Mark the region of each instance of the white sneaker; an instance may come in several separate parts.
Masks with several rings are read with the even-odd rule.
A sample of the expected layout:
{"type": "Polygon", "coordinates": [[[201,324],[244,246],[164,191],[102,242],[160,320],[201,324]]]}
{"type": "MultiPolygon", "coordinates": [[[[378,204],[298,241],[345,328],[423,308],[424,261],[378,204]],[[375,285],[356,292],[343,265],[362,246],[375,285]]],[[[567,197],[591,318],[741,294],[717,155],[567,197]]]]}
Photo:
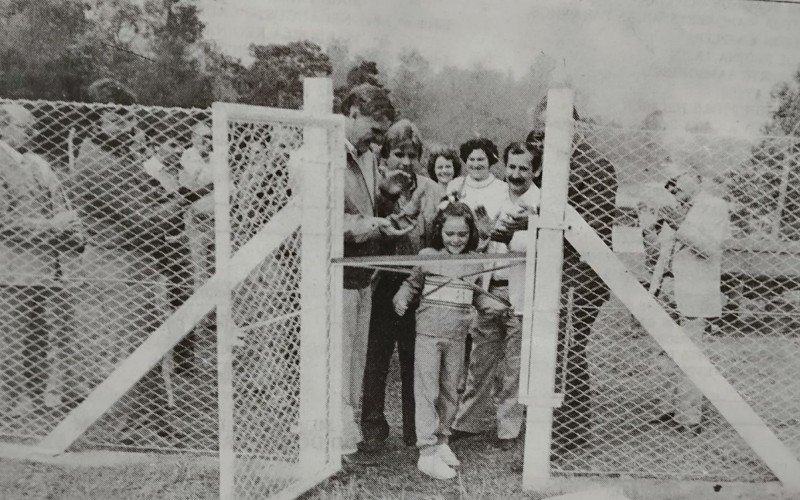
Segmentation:
{"type": "Polygon", "coordinates": [[[445,464],[451,467],[457,467],[461,465],[460,461],[458,459],[450,448],[448,444],[444,443],[437,446],[436,450],[436,454],[440,457],[445,464]]]}
{"type": "Polygon", "coordinates": [[[442,480],[448,480],[457,476],[456,471],[444,462],[441,456],[436,453],[429,455],[420,455],[418,462],[418,469],[423,473],[432,478],[442,480]]]}

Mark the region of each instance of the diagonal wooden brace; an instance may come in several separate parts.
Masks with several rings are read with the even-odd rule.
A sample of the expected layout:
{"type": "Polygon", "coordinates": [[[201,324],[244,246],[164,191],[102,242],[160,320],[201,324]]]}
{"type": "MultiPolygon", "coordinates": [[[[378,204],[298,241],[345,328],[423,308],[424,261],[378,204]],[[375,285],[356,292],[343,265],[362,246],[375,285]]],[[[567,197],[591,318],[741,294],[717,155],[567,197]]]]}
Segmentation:
{"type": "Polygon", "coordinates": [[[55,455],[62,453],[147,373],[209,312],[213,310],[217,296],[225,293],[230,294],[234,286],[244,280],[252,270],[262,262],[264,258],[297,229],[301,214],[296,200],[292,200],[262,228],[231,258],[228,268],[220,269],[185,302],[178,308],[128,357],[76,407],[36,446],[40,451],[55,455]]]}
{"type": "Polygon", "coordinates": [[[670,357],[771,470],[787,489],[793,492],[800,492],[800,462],[716,368],[700,348],[693,343],[678,324],[670,317],[585,221],[572,207],[568,206],[565,215],[565,221],[569,228],[565,233],[565,237],[670,357]]]}

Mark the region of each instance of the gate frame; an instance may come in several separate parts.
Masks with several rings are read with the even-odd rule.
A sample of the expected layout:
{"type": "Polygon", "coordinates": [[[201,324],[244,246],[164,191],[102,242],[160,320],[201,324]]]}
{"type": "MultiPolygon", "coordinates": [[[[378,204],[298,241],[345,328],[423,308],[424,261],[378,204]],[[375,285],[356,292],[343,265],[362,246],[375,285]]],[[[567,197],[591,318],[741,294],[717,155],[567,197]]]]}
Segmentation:
{"type": "MultiPolygon", "coordinates": [[[[67,453],[67,449],[76,441],[187,335],[209,312],[217,311],[217,381],[218,399],[220,499],[234,498],[235,474],[233,369],[233,352],[237,329],[231,317],[231,294],[236,286],[294,231],[301,231],[301,333],[300,358],[301,388],[299,424],[295,431],[301,436],[298,465],[301,475],[291,474],[298,479],[283,491],[273,494],[274,498],[294,498],[341,469],[340,411],[341,357],[341,341],[342,269],[330,262],[343,255],[340,214],[344,205],[343,174],[346,165],[344,116],[332,114],[333,96],[331,79],[307,77],[304,81],[304,110],[292,110],[216,102],[212,106],[212,160],[215,208],[215,273],[159,326],[45,436],[36,445],[0,443],[0,457],[48,462],[57,456],[79,455],[83,453],[67,453]],[[231,248],[230,193],[228,125],[230,119],[303,126],[304,141],[295,164],[299,180],[297,192],[277,214],[232,255],[231,248]],[[303,182],[321,174],[331,182],[303,182]],[[327,332],[326,343],[319,342],[319,327],[327,332]]],[[[110,451],[100,454],[118,457],[126,454],[140,461],[150,455],[145,453],[110,451]]]]}
{"type": "Polygon", "coordinates": [[[574,92],[566,87],[548,91],[548,98],[540,217],[530,217],[528,255],[535,255],[535,265],[529,265],[526,271],[526,283],[534,283],[526,288],[524,310],[526,319],[530,310],[534,316],[523,324],[522,376],[519,400],[528,406],[523,469],[523,490],[545,489],[551,482],[550,457],[553,408],[561,405],[561,399],[554,391],[558,331],[559,301],[563,254],[563,237],[571,244],[672,360],[695,385],[776,476],[788,491],[800,493],[800,461],[774,433],[717,369],[704,353],[672,319],[605,244],[574,208],[566,203],[572,149],[574,92]]]}

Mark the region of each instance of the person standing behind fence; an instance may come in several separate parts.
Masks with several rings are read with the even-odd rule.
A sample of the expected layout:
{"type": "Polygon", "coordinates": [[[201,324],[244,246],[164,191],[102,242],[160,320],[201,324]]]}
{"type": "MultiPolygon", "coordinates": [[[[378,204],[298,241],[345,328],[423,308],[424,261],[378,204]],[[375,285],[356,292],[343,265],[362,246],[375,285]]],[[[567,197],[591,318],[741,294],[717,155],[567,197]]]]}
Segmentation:
{"type": "Polygon", "coordinates": [[[447,187],[453,179],[461,176],[462,164],[457,152],[453,148],[447,147],[433,149],[429,156],[427,168],[430,178],[437,183],[438,193],[441,201],[447,193],[447,187]]]}
{"type": "MultiPolygon", "coordinates": [[[[361,426],[364,439],[358,446],[359,450],[366,452],[379,451],[389,434],[389,427],[384,412],[385,407],[386,383],[390,363],[396,344],[400,362],[403,438],[406,445],[413,446],[416,438],[414,423],[414,387],[413,383],[415,330],[413,310],[402,316],[396,315],[391,300],[406,277],[402,274],[380,271],[375,276],[364,379],[361,426]]],[[[385,255],[415,255],[426,246],[426,237],[440,201],[436,183],[430,179],[415,173],[423,147],[419,132],[415,125],[408,120],[400,120],[391,126],[387,132],[380,154],[381,160],[380,168],[392,172],[400,170],[409,174],[413,181],[400,195],[394,203],[377,207],[378,215],[387,217],[395,223],[398,228],[408,229],[409,233],[392,239],[386,238],[381,243],[381,253],[385,255]],[[412,215],[405,210],[411,205],[415,207],[412,215]]]]}
{"type": "MultiPolygon", "coordinates": [[[[193,288],[195,290],[205,283],[214,272],[214,211],[213,180],[211,160],[212,144],[212,129],[207,123],[199,122],[192,127],[191,136],[192,145],[183,151],[180,161],[181,168],[178,180],[180,187],[194,193],[203,193],[199,199],[188,206],[184,218],[193,288]]],[[[214,336],[214,328],[204,320],[200,330],[214,336]]],[[[213,363],[216,354],[202,357],[203,362],[213,363]]],[[[210,342],[201,342],[201,346],[212,347],[210,342]]],[[[199,353],[195,352],[195,358],[199,353]]]]}
{"type": "MultiPolygon", "coordinates": [[[[420,451],[417,467],[423,473],[436,479],[445,480],[457,476],[454,468],[461,464],[449,446],[450,427],[456,415],[458,400],[457,388],[462,374],[466,335],[473,316],[470,306],[480,307],[483,300],[492,300],[474,292],[472,287],[479,278],[480,264],[432,262],[426,265],[416,267],[394,296],[393,305],[397,316],[405,316],[417,303],[414,377],[417,445],[420,451]],[[458,278],[471,273],[469,278],[458,278]]],[[[444,202],[433,222],[431,246],[420,251],[420,255],[441,257],[474,252],[478,245],[479,235],[474,215],[466,204],[449,200],[444,202]]]]}
{"type": "Polygon", "coordinates": [[[14,403],[7,415],[14,417],[24,417],[41,407],[37,399],[47,408],[54,408],[61,404],[62,395],[61,384],[66,363],[61,346],[72,337],[73,305],[60,277],[60,261],[66,251],[80,249],[78,216],[71,208],[59,179],[48,163],[40,156],[24,151],[31,140],[34,128],[34,116],[20,104],[6,103],[0,105],[0,295],[0,331],[3,339],[2,356],[6,381],[15,381],[0,388],[4,393],[3,400],[14,403]]]}
{"type": "MultiPolygon", "coordinates": [[[[565,240],[561,295],[562,302],[570,296],[569,291],[573,290],[573,312],[570,345],[566,348],[568,306],[562,309],[559,326],[559,356],[566,356],[566,371],[558,376],[563,377],[565,388],[564,400],[561,406],[555,409],[553,420],[554,452],[561,454],[569,451],[583,449],[590,444],[591,426],[591,395],[590,376],[586,348],[592,327],[602,305],[608,300],[610,293],[608,287],[592,268],[569,243],[565,240]]],[[[616,199],[617,183],[615,168],[595,147],[581,139],[579,134],[575,134],[570,164],[567,201],[598,235],[610,249],[612,228],[617,216],[616,199]]],[[[547,101],[546,96],[539,104],[535,112],[536,126],[526,139],[526,143],[537,156],[543,157],[544,129],[546,118],[547,101]]],[[[573,119],[579,120],[578,111],[573,107],[573,119]]]]}
{"type": "MultiPolygon", "coordinates": [[[[86,338],[81,338],[87,382],[98,383],[112,371],[164,321],[167,309],[167,291],[159,272],[159,264],[156,252],[162,249],[166,235],[180,224],[175,209],[163,210],[170,199],[166,190],[145,168],[133,147],[132,135],[138,121],[127,108],[120,106],[133,104],[137,98],[123,84],[110,79],[95,81],[87,91],[93,102],[117,104],[100,107],[93,112],[94,130],[81,144],[75,163],[76,179],[74,188],[76,203],[87,229],[87,247],[78,271],[85,282],[82,309],[86,338]]],[[[166,395],[154,368],[136,386],[140,391],[118,418],[123,443],[132,444],[147,437],[147,430],[156,431],[161,438],[175,435],[171,423],[165,419],[166,395]]]]}
{"type": "MultiPolygon", "coordinates": [[[[509,308],[480,310],[471,328],[472,346],[465,390],[459,405],[459,410],[452,429],[460,434],[475,434],[487,431],[496,423],[497,433],[497,445],[504,450],[512,449],[521,430],[523,418],[523,407],[517,400],[519,386],[522,318],[509,308]]],[[[535,173],[539,175],[541,171],[534,168],[533,156],[522,142],[513,142],[504,150],[507,190],[500,209],[501,214],[514,211],[520,198],[530,190],[535,173]]],[[[509,300],[509,270],[499,270],[492,273],[488,287],[488,292],[509,300]]],[[[493,254],[506,251],[505,244],[499,243],[492,248],[493,254]]]]}
{"type": "MultiPolygon", "coordinates": [[[[476,216],[481,238],[478,250],[485,251],[490,243],[489,238],[493,224],[500,212],[500,207],[507,194],[507,184],[496,177],[491,171],[492,167],[498,163],[499,157],[497,146],[490,140],[486,138],[469,139],[459,147],[459,154],[466,168],[466,175],[453,179],[447,187],[447,194],[455,193],[458,199],[468,205],[476,216]]],[[[466,341],[465,362],[465,367],[469,365],[472,338],[469,334],[466,341]]],[[[465,392],[466,376],[460,383],[459,392],[465,392]]],[[[455,437],[463,437],[463,433],[457,433],[455,437]]]]}
{"type": "MultiPolygon", "coordinates": [[[[722,294],[720,289],[722,250],[722,245],[729,232],[729,218],[727,202],[706,191],[702,185],[702,178],[696,169],[687,166],[679,167],[680,171],[669,184],[679,204],[665,206],[659,209],[659,216],[667,226],[668,236],[673,242],[668,246],[672,251],[671,267],[674,280],[674,296],[682,327],[691,341],[702,345],[702,339],[708,318],[720,317],[722,309],[722,294]]],[[[665,353],[660,354],[658,364],[659,371],[667,378],[659,407],[660,415],[650,423],[676,424],[676,430],[698,434],[702,431],[702,394],[665,353]]]]}
{"type": "MultiPolygon", "coordinates": [[[[379,242],[384,238],[399,233],[388,218],[376,217],[376,205],[389,204],[383,197],[396,198],[409,180],[405,172],[400,171],[395,175],[383,175],[378,172],[370,148],[373,143],[382,144],[384,135],[394,118],[394,108],[385,90],[369,84],[355,86],[342,101],[340,112],[346,116],[345,125],[347,167],[344,174],[344,214],[343,221],[344,257],[353,257],[379,254],[379,242]]],[[[359,402],[364,373],[372,298],[370,286],[373,272],[365,268],[345,267],[343,271],[343,308],[342,417],[343,421],[342,454],[351,455],[357,452],[357,444],[362,440],[361,431],[356,419],[356,408],[359,402]]]]}

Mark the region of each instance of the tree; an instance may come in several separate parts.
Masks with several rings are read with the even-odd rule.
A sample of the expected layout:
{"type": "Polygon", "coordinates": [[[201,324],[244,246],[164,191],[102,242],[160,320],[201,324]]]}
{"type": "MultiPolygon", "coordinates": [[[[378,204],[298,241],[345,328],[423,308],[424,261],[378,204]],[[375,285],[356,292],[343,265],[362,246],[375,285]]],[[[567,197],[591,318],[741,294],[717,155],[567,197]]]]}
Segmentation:
{"type": "Polygon", "coordinates": [[[800,67],[793,76],[793,80],[789,82],[781,82],[775,87],[771,93],[771,97],[774,104],[771,119],[764,127],[765,134],[772,135],[787,135],[800,136],[800,67]]]}
{"type": "Polygon", "coordinates": [[[401,117],[406,118],[414,122],[420,122],[425,115],[430,112],[431,101],[426,88],[431,74],[430,64],[416,49],[399,54],[399,64],[392,78],[392,100],[401,117]]]}
{"type": "Polygon", "coordinates": [[[331,65],[328,57],[317,44],[309,41],[299,41],[286,44],[250,45],[250,54],[255,60],[242,76],[243,93],[241,97],[242,101],[251,104],[267,106],[299,109],[302,105],[303,90],[302,85],[302,77],[328,76],[331,72],[331,65]]]}

